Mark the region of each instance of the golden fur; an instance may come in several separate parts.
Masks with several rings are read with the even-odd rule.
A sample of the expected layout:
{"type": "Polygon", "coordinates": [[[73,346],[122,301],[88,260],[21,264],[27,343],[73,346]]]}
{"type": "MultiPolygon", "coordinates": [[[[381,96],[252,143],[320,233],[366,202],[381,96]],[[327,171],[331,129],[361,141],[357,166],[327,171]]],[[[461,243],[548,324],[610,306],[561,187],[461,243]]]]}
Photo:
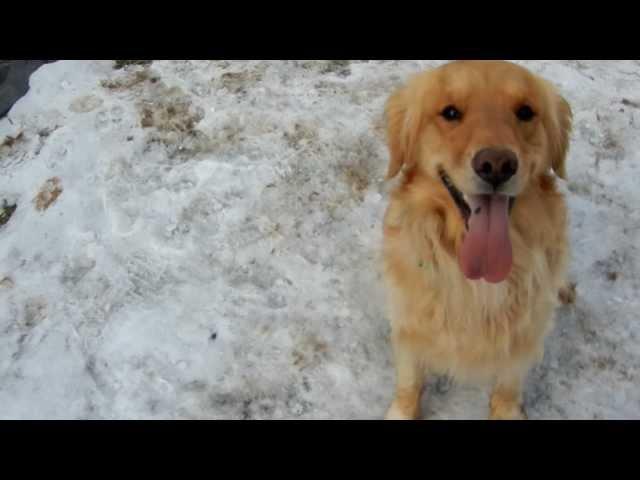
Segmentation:
{"type": "Polygon", "coordinates": [[[388,178],[403,174],[391,195],[384,221],[384,267],[396,368],[396,392],[386,419],[412,419],[420,417],[420,396],[427,373],[447,374],[461,381],[493,381],[494,387],[489,404],[490,418],[525,418],[521,397],[521,386],[529,369],[542,358],[544,339],[552,325],[552,315],[564,282],[568,256],[567,215],[564,199],[557,189],[555,176],[566,178],[565,157],[568,149],[572,115],[570,107],[549,82],[512,63],[492,61],[457,61],[415,76],[389,98],[386,110],[390,158],[388,178]],[[517,193],[509,224],[514,263],[507,279],[498,284],[468,280],[461,271],[456,255],[465,231],[464,220],[437,173],[442,166],[463,193],[472,187],[473,175],[469,160],[479,149],[494,146],[507,147],[517,154],[520,166],[515,179],[517,193]],[[534,122],[519,122],[513,111],[523,102],[533,105],[537,113],[534,122]],[[465,112],[462,121],[454,125],[439,115],[444,107],[453,103],[465,112]]]}

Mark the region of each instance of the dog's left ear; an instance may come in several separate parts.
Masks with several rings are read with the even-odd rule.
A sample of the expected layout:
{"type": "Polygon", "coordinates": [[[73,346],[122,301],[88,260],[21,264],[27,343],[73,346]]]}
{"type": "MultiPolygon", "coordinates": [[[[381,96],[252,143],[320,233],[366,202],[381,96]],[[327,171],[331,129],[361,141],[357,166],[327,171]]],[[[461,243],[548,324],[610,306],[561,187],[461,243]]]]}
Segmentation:
{"type": "Polygon", "coordinates": [[[571,108],[568,102],[559,94],[554,92],[554,111],[553,113],[554,119],[549,133],[551,138],[550,153],[551,167],[556,174],[561,178],[567,180],[566,165],[566,159],[569,147],[573,116],[571,108]]]}

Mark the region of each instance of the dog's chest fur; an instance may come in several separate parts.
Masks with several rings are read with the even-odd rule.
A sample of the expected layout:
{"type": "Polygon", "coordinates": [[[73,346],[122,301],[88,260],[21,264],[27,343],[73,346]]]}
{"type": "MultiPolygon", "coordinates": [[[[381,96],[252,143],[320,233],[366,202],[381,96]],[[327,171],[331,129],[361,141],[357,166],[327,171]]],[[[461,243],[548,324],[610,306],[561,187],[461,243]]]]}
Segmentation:
{"type": "MultiPolygon", "coordinates": [[[[535,226],[525,218],[528,209],[535,208],[529,198],[515,208],[510,232],[514,256],[512,272],[506,281],[496,284],[468,280],[462,275],[455,252],[462,225],[448,225],[437,213],[439,208],[422,210],[397,198],[391,202],[385,217],[385,233],[384,264],[392,326],[395,333],[410,339],[421,352],[430,368],[464,378],[486,377],[495,373],[496,369],[510,363],[528,363],[541,358],[544,337],[551,327],[553,309],[557,303],[557,292],[562,283],[566,261],[564,225],[560,217],[545,217],[535,226]]],[[[555,210],[563,212],[564,204],[561,199],[556,199],[555,210]]],[[[452,208],[449,214],[457,213],[452,208]]]]}

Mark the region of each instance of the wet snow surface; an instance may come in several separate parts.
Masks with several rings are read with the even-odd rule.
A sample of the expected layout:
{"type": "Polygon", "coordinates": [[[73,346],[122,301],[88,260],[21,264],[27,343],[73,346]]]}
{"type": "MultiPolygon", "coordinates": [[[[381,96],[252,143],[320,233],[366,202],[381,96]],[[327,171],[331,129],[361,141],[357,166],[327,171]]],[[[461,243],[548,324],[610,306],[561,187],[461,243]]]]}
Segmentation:
{"type": "MultiPolygon", "coordinates": [[[[95,418],[380,419],[391,400],[394,378],[377,260],[387,189],[382,181],[387,158],[382,127],[382,107],[389,93],[411,73],[443,62],[284,61],[280,62],[161,61],[115,69],[112,61],[61,61],[43,66],[31,76],[31,89],[0,123],[0,208],[4,201],[7,220],[0,230],[0,418],[95,418]]],[[[639,233],[640,63],[633,61],[527,61],[519,62],[555,82],[574,108],[575,126],[565,188],[570,206],[573,249],[571,279],[577,283],[577,303],[559,310],[544,362],[529,375],[525,399],[530,418],[640,418],[639,285],[638,239],[639,233]]],[[[423,402],[425,418],[486,418],[488,388],[466,386],[438,389],[433,380],[423,402]]]]}

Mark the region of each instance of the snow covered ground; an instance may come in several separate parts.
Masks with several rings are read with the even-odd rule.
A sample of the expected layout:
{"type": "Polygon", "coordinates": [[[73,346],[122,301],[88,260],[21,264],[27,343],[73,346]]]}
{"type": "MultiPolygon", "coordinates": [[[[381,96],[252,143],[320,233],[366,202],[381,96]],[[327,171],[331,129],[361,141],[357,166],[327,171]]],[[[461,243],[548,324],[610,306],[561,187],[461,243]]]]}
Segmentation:
{"type": "MultiPolygon", "coordinates": [[[[382,417],[393,392],[393,371],[377,259],[386,190],[382,180],[387,158],[382,127],[382,109],[389,92],[411,73],[443,62],[233,61],[162,61],[116,69],[110,61],[61,61],[43,66],[31,77],[31,89],[0,123],[0,201],[18,207],[0,231],[0,419],[175,419],[233,418],[372,419],[382,417]]],[[[570,205],[574,252],[570,275],[577,285],[577,303],[558,311],[556,328],[548,342],[545,360],[529,377],[525,399],[530,419],[640,418],[639,273],[640,62],[632,61],[517,61],[555,82],[574,107],[575,127],[565,188],[570,205]]],[[[429,388],[423,404],[426,418],[486,418],[488,389],[453,385],[451,389],[429,388]]]]}

